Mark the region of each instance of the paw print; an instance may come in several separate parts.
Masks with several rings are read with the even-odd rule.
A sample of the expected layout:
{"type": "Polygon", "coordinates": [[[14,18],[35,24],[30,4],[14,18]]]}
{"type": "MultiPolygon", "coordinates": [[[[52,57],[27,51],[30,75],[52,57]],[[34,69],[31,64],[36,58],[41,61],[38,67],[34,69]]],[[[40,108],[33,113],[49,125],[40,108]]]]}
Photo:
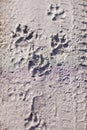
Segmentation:
{"type": "Polygon", "coordinates": [[[24,123],[26,130],[35,130],[37,127],[38,129],[38,127],[40,124],[40,120],[38,114],[38,113],[31,112],[29,116],[26,118],[25,118],[24,122],[25,120],[25,125],[24,123]]]}
{"type": "Polygon", "coordinates": [[[51,58],[54,62],[54,59],[56,63],[57,61],[57,65],[59,66],[63,65],[61,64],[64,63],[64,61],[68,54],[68,50],[70,45],[71,40],[68,40],[70,39],[66,36],[67,35],[62,32],[59,33],[55,34],[51,36],[51,51],[50,56],[51,54],[51,58]],[[67,55],[65,55],[66,52],[67,55]]]}
{"type": "Polygon", "coordinates": [[[16,28],[15,31],[12,31],[12,37],[16,47],[21,46],[26,46],[26,45],[30,43],[28,42],[31,42],[33,38],[34,31],[30,30],[27,25],[22,26],[20,23],[16,28]]]}
{"type": "Polygon", "coordinates": [[[34,53],[33,54],[31,60],[29,62],[28,67],[29,71],[34,65],[38,66],[42,64],[44,62],[44,58],[43,58],[42,54],[38,55],[34,53]]]}
{"type": "Polygon", "coordinates": [[[52,53],[51,54],[52,56],[57,54],[61,52],[61,51],[65,49],[63,48],[67,48],[69,45],[70,40],[68,40],[66,35],[62,33],[58,34],[59,33],[56,34],[51,36],[51,43],[52,53]]]}
{"type": "Polygon", "coordinates": [[[31,29],[26,25],[17,24],[19,25],[16,27],[14,31],[12,31],[11,35],[11,39],[12,39],[10,44],[10,48],[9,46],[11,61],[10,59],[11,63],[11,68],[12,70],[16,69],[21,68],[26,64],[27,64],[29,58],[29,54],[31,50],[32,50],[34,45],[33,40],[35,38],[34,35],[34,31],[31,30],[33,29],[31,29]]]}
{"type": "Polygon", "coordinates": [[[32,60],[29,60],[28,66],[28,70],[32,70],[32,77],[34,77],[37,73],[41,73],[40,74],[46,71],[49,67],[49,61],[48,61],[44,58],[42,54],[34,54],[33,52],[33,55],[31,59],[32,60]]]}
{"type": "Polygon", "coordinates": [[[64,10],[59,7],[61,6],[51,4],[48,10],[47,11],[47,15],[50,16],[53,21],[55,21],[59,19],[60,18],[61,19],[65,18],[65,14],[64,10]]]}

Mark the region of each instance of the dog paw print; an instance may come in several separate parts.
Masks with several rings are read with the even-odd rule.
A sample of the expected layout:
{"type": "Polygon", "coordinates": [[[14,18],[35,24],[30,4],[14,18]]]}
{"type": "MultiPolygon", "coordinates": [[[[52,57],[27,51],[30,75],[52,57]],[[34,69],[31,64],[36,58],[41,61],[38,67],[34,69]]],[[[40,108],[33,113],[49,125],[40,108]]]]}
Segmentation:
{"type": "Polygon", "coordinates": [[[26,130],[36,130],[36,127],[37,129],[40,124],[40,121],[38,113],[31,112],[29,116],[24,119],[25,123],[24,123],[26,130]]]}
{"type": "Polygon", "coordinates": [[[65,18],[65,14],[64,10],[59,7],[61,6],[51,4],[48,10],[47,11],[47,15],[50,16],[53,21],[55,21],[59,19],[60,18],[61,19],[65,18]]]}
{"type": "Polygon", "coordinates": [[[40,55],[42,54],[38,55],[34,53],[33,54],[31,58],[31,60],[29,60],[28,69],[29,70],[34,66],[38,66],[42,64],[44,60],[42,55],[40,55]]]}
{"type": "Polygon", "coordinates": [[[70,41],[67,37],[66,34],[65,34],[61,32],[58,34],[58,33],[54,35],[51,36],[51,50],[52,48],[51,56],[54,56],[58,54],[63,53],[66,48],[68,48],[70,41]]]}
{"type": "Polygon", "coordinates": [[[42,54],[35,54],[33,53],[31,60],[29,60],[28,66],[28,70],[32,70],[32,76],[34,76],[38,73],[40,73],[40,74],[46,71],[49,67],[49,60],[48,60],[45,58],[44,57],[42,54]]]}
{"type": "Polygon", "coordinates": [[[55,55],[64,51],[64,48],[67,48],[69,45],[70,40],[67,40],[67,39],[65,34],[61,36],[60,36],[57,34],[53,35],[51,37],[51,45],[52,51],[51,55],[55,55]]]}
{"type": "Polygon", "coordinates": [[[70,45],[71,41],[65,33],[61,32],[60,32],[56,34],[53,34],[50,38],[51,41],[50,42],[51,47],[50,45],[51,49],[50,54],[50,61],[52,65],[56,65],[55,64],[58,66],[61,66],[66,64],[67,59],[69,55],[71,45],[70,47],[70,45]]]}
{"type": "Polygon", "coordinates": [[[30,30],[30,28],[26,25],[22,26],[20,23],[16,28],[15,31],[12,31],[12,38],[16,47],[21,46],[25,46],[29,44],[29,42],[31,42],[33,38],[34,31],[30,30]]]}
{"type": "Polygon", "coordinates": [[[14,31],[12,31],[11,36],[11,42],[9,48],[10,52],[10,56],[11,68],[12,70],[16,69],[21,68],[26,64],[28,63],[29,54],[31,50],[32,50],[34,45],[33,41],[34,37],[34,31],[31,30],[33,29],[31,29],[26,25],[24,25],[18,24],[14,31]]]}

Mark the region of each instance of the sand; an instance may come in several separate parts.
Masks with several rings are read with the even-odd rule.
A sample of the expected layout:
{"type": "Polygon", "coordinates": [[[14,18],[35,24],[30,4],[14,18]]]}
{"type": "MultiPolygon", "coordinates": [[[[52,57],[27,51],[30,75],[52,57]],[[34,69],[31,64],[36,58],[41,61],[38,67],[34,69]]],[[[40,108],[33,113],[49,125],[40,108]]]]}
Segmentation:
{"type": "Polygon", "coordinates": [[[85,0],[42,0],[44,1],[38,0],[1,0],[0,3],[0,130],[87,130],[87,1],[85,0]]]}

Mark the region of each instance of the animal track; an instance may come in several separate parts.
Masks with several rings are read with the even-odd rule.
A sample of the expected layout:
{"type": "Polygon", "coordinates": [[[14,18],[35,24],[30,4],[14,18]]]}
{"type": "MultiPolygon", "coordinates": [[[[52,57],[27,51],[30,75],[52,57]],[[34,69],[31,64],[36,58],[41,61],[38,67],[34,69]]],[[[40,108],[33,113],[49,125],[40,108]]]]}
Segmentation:
{"type": "Polygon", "coordinates": [[[51,4],[48,10],[47,11],[47,15],[50,16],[53,21],[55,21],[59,19],[60,18],[61,19],[65,18],[65,14],[63,9],[59,8],[61,7],[56,4],[56,5],[51,4]]]}
{"type": "Polygon", "coordinates": [[[41,73],[45,72],[49,66],[49,60],[45,59],[42,54],[37,55],[39,54],[34,54],[33,52],[33,55],[31,59],[30,61],[29,59],[28,68],[29,71],[32,67],[32,76],[36,76],[34,75],[38,73],[38,72],[41,73]]]}
{"type": "Polygon", "coordinates": [[[30,43],[32,38],[33,38],[34,31],[30,30],[27,25],[22,26],[20,23],[16,28],[15,31],[12,31],[12,37],[15,43],[15,45],[16,47],[21,46],[25,46],[29,44],[29,41],[30,43]]]}
{"type": "Polygon", "coordinates": [[[70,47],[69,49],[71,41],[66,34],[62,31],[59,32],[59,33],[51,35],[50,40],[50,45],[51,49],[50,56],[50,61],[54,63],[52,64],[56,64],[58,66],[62,66],[66,57],[67,57],[70,50],[70,47]]]}
{"type": "Polygon", "coordinates": [[[46,130],[46,124],[43,119],[40,119],[38,112],[36,112],[34,104],[35,102],[35,98],[37,97],[34,97],[33,100],[31,107],[31,111],[29,115],[27,113],[27,116],[24,120],[25,123],[24,123],[26,130],[46,130]]]}
{"type": "Polygon", "coordinates": [[[51,56],[55,56],[56,55],[64,52],[64,49],[68,48],[70,41],[71,40],[68,40],[65,34],[62,33],[58,34],[59,33],[56,34],[51,36],[51,47],[52,49],[51,56]]]}
{"type": "Polygon", "coordinates": [[[27,63],[29,51],[33,49],[33,42],[32,44],[34,37],[34,31],[31,30],[33,29],[31,29],[26,25],[22,26],[20,23],[15,29],[15,31],[12,31],[11,39],[12,39],[9,49],[10,49],[11,62],[12,68],[16,68],[14,69],[21,68],[23,66],[25,65],[23,64],[27,64],[27,63]]]}
{"type": "Polygon", "coordinates": [[[26,130],[35,130],[40,124],[40,120],[38,114],[39,113],[35,113],[31,112],[29,116],[26,118],[25,119],[25,126],[26,130]]]}
{"type": "Polygon", "coordinates": [[[25,126],[26,130],[46,130],[46,122],[45,124],[44,120],[41,120],[38,115],[38,113],[32,112],[31,112],[29,116],[26,118],[25,118],[24,122],[25,120],[25,126]]]}

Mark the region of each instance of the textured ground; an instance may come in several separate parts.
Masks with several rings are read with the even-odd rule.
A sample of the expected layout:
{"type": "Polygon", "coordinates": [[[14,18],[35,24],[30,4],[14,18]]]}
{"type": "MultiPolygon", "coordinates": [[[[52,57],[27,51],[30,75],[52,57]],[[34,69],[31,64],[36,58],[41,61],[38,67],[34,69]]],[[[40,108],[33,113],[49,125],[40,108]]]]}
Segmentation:
{"type": "Polygon", "coordinates": [[[0,130],[87,130],[87,0],[42,0],[6,0],[0,0],[0,130]]]}

